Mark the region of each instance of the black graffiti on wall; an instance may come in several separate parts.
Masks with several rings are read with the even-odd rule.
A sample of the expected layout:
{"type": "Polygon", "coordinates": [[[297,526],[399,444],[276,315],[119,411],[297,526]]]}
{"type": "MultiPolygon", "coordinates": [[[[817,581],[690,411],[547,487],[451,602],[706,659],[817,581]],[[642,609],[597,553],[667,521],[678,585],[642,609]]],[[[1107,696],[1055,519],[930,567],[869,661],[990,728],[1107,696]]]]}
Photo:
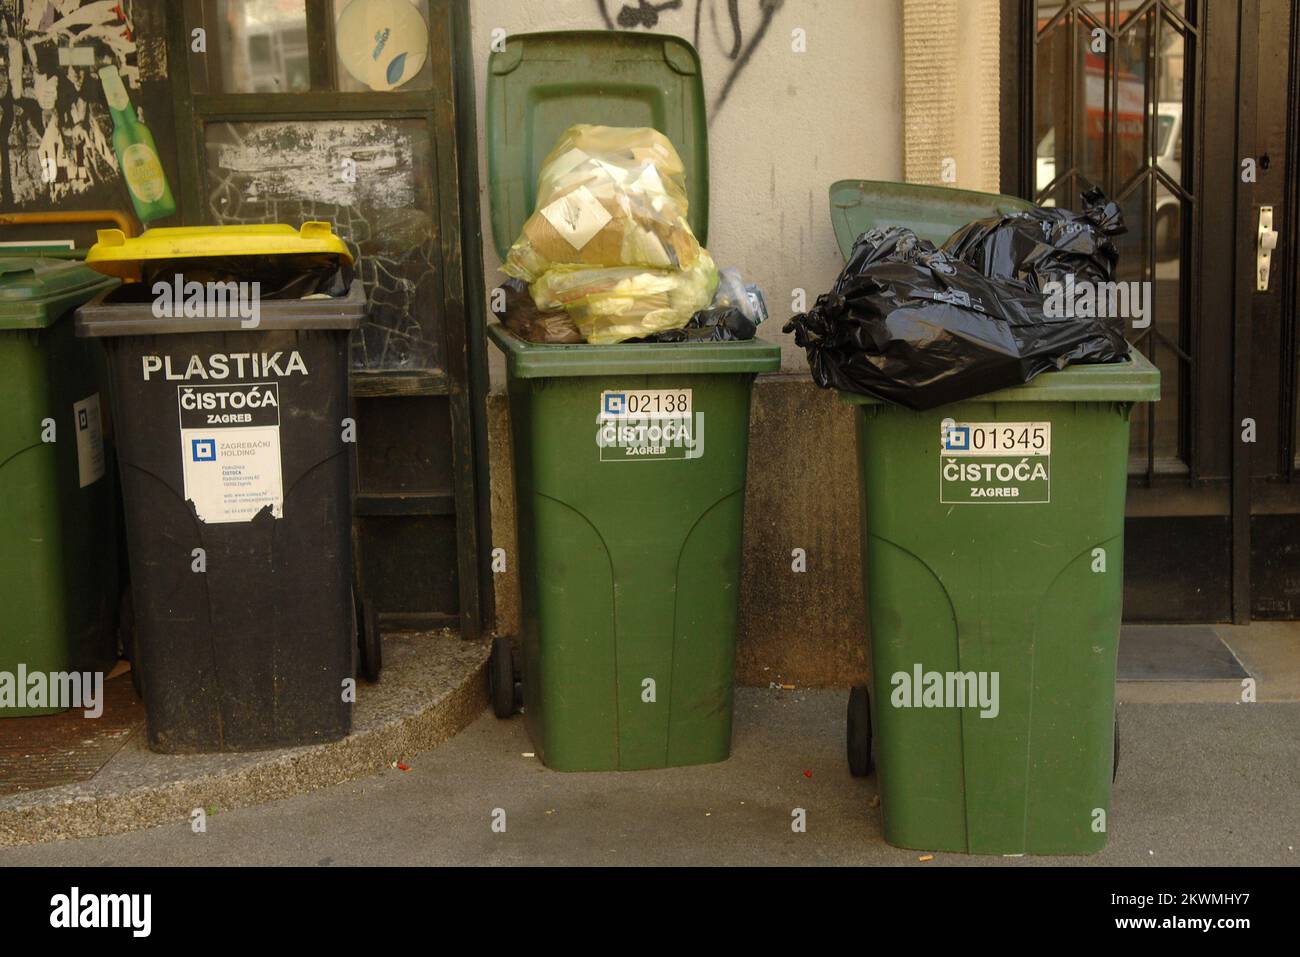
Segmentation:
{"type": "Polygon", "coordinates": [[[339,118],[211,123],[207,128],[205,143],[208,222],[220,225],[328,221],[353,250],[368,299],[368,318],[351,340],[351,364],[355,369],[433,369],[444,365],[440,336],[443,286],[434,211],[426,182],[434,161],[421,121],[408,119],[339,118]],[[349,163],[355,175],[345,178],[337,173],[349,163]]]}
{"type": "MultiPolygon", "coordinates": [[[[709,28],[720,52],[732,65],[712,108],[715,115],[726,102],[734,86],[750,62],[754,52],[767,36],[773,19],[784,4],[784,0],[752,0],[743,12],[741,0],[693,0],[693,43],[699,50],[705,27],[709,28]]],[[[684,12],[687,0],[638,0],[634,3],[626,0],[614,11],[615,0],[596,0],[597,9],[607,29],[658,29],[665,14],[684,12]]],[[[670,21],[663,24],[667,29],[673,26],[670,21]]]]}

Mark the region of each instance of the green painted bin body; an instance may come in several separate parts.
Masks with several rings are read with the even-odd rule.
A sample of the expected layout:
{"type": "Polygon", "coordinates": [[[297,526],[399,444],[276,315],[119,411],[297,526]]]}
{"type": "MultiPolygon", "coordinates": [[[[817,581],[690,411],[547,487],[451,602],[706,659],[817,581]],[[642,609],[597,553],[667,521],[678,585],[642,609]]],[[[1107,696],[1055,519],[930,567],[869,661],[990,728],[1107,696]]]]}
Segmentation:
{"type": "MultiPolygon", "coordinates": [[[[1123,591],[1123,537],[1131,406],[1159,399],[1159,372],[1135,350],[1129,363],[1075,366],[1041,375],[1027,384],[921,413],[846,392],[840,399],[856,406],[863,563],[871,632],[872,710],[884,837],[900,847],[988,854],[1084,854],[1099,851],[1107,840],[1115,742],[1115,677],[1123,591]],[[990,692],[997,674],[997,709],[970,702],[970,674],[990,692]],[[994,450],[987,425],[1012,445],[994,450]],[[942,676],[944,695],[936,695],[932,675],[942,676]]],[[[845,180],[831,188],[832,219],[846,257],[855,236],[876,225],[906,224],[938,244],[964,223],[1029,205],[1012,197],[903,184],[845,180]]]]}
{"type": "Polygon", "coordinates": [[[1042,375],[1026,386],[921,413],[847,394],[845,400],[857,404],[857,434],[862,502],[863,559],[871,630],[874,727],[885,839],[902,847],[990,854],[1082,854],[1100,850],[1105,844],[1113,761],[1115,675],[1123,589],[1123,537],[1130,413],[1133,403],[1158,397],[1158,372],[1136,352],[1130,364],[1081,366],[1042,375]],[[1023,433],[1033,424],[1050,424],[1049,455],[946,456],[941,445],[945,419],[957,426],[990,423],[1023,433]],[[965,702],[953,693],[926,707],[928,673],[947,675],[998,675],[996,712],[970,703],[968,679],[962,679],[965,702]],[[1048,478],[1017,482],[1016,470],[1026,459],[1029,477],[1042,464],[1048,478]],[[1016,498],[975,498],[973,490],[1015,490],[1016,498]],[[963,465],[979,468],[979,479],[961,482],[963,465]],[[1011,482],[999,481],[998,465],[1011,467],[1011,482]]]}
{"type": "Polygon", "coordinates": [[[779,369],[779,347],[758,341],[733,343],[588,346],[532,345],[494,324],[489,336],[506,354],[513,443],[522,609],[522,664],[525,718],[541,759],[558,770],[623,770],[687,765],[724,760],[730,749],[734,660],[751,385],[755,373],[779,369]],[[628,458],[622,446],[601,447],[603,396],[637,390],[690,391],[692,447],[668,448],[666,455],[628,458]]]}
{"type": "MultiPolygon", "coordinates": [[[[0,617],[0,672],[17,677],[20,667],[28,673],[107,671],[116,660],[115,627],[119,600],[116,480],[111,445],[101,426],[109,408],[104,390],[105,362],[99,345],[75,338],[72,310],[95,295],[119,284],[70,259],[26,256],[0,258],[0,377],[6,401],[0,411],[0,617]]],[[[55,713],[62,708],[0,706],[0,717],[55,713]]]]}
{"type": "MultiPolygon", "coordinates": [[[[779,346],[763,342],[596,345],[528,344],[497,325],[488,334],[505,355],[513,436],[523,621],[521,638],[525,717],[536,746],[547,766],[563,770],[642,769],[720,761],[729,755],[736,623],[751,384],[755,373],[779,369],[779,346]],[[639,390],[691,395],[692,448],[672,447],[664,455],[632,456],[599,444],[604,396],[639,390]]],[[[706,111],[698,53],[680,37],[630,32],[580,31],[515,35],[489,60],[486,96],[489,187],[495,248],[503,258],[535,206],[535,185],[542,161],[565,129],[576,123],[657,128],[673,142],[685,165],[691,227],[702,244],[707,241],[709,177],[706,111]]]]}

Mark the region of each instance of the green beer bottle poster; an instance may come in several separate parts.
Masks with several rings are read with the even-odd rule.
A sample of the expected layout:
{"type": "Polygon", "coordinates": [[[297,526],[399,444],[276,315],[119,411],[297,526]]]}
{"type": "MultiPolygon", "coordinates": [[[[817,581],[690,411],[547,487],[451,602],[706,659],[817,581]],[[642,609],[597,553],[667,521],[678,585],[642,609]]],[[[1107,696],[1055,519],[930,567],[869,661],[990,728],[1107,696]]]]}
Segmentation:
{"type": "Polygon", "coordinates": [[[116,66],[107,66],[98,71],[114,124],[112,142],[119,166],[138,217],[144,225],[175,213],[175,204],[150,130],[137,118],[116,66]]]}

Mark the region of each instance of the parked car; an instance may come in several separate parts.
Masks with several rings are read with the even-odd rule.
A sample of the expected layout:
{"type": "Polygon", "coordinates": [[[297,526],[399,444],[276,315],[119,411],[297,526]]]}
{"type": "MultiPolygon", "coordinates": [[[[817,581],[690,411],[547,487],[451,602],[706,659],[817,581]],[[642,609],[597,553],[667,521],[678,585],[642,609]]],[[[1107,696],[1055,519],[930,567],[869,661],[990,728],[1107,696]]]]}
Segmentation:
{"type": "MultiPolygon", "coordinates": [[[[1156,164],[1174,182],[1181,183],[1183,104],[1177,101],[1164,101],[1157,103],[1156,149],[1156,164]]],[[[1163,188],[1157,193],[1154,242],[1157,261],[1165,261],[1178,258],[1180,251],[1181,206],[1176,196],[1163,188]]],[[[1040,195],[1051,186],[1057,177],[1056,160],[1055,127],[1049,129],[1039,141],[1036,152],[1036,189],[1040,195]]],[[[1041,201],[1044,206],[1056,206],[1055,197],[1048,197],[1041,201]]],[[[1135,217],[1129,215],[1130,228],[1137,229],[1135,217]]]]}

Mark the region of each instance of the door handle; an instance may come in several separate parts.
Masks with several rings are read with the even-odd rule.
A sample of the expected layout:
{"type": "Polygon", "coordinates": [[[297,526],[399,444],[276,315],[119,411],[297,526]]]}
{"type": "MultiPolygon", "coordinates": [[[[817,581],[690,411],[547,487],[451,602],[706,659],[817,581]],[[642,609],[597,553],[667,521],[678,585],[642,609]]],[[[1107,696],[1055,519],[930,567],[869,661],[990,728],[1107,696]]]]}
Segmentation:
{"type": "Polygon", "coordinates": [[[1257,292],[1268,292],[1272,252],[1277,248],[1279,235],[1277,230],[1273,228],[1273,206],[1260,206],[1257,238],[1257,292]]]}

